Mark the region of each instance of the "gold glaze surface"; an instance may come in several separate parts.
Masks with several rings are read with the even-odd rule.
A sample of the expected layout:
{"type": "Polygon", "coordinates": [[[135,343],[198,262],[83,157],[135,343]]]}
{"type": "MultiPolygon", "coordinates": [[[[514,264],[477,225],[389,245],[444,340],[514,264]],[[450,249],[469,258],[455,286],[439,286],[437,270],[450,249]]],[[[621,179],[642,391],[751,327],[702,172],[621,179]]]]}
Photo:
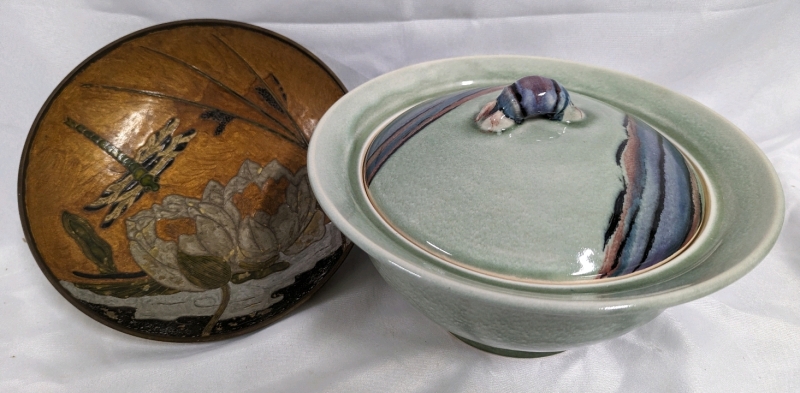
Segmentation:
{"type": "Polygon", "coordinates": [[[253,26],[223,21],[187,21],[157,26],[128,35],[96,53],[72,72],[48,99],[32,128],[22,158],[19,187],[21,216],[30,247],[48,278],[72,303],[97,320],[128,333],[159,340],[200,341],[241,334],[269,324],[308,298],[337,269],[351,245],[322,213],[312,195],[305,170],[307,144],[318,119],[346,91],[342,84],[316,57],[286,38],[253,26]]]}

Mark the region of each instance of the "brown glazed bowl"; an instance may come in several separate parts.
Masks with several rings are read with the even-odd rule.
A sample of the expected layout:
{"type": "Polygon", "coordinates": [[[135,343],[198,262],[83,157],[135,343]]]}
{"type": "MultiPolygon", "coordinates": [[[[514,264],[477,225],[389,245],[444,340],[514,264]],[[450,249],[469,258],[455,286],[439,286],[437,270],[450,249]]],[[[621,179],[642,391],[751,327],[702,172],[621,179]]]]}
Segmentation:
{"type": "Polygon", "coordinates": [[[47,100],[32,127],[22,155],[19,176],[19,208],[27,242],[45,275],[63,296],[87,315],[117,330],[145,338],[169,341],[206,341],[243,334],[268,325],[307,299],[332,275],[348,253],[350,244],[322,212],[313,196],[306,171],[307,146],[318,119],[345,91],[343,84],[319,59],[289,39],[255,26],[217,20],[190,20],[154,26],[128,35],[93,54],[66,77],[47,100]]]}

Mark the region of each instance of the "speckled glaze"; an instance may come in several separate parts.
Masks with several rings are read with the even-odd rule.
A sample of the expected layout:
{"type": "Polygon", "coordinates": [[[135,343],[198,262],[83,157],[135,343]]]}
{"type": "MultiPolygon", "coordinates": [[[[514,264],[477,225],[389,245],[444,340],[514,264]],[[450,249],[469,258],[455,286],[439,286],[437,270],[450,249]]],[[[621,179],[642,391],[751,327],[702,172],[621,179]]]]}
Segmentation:
{"type": "Polygon", "coordinates": [[[650,126],[599,101],[574,93],[572,99],[588,116],[578,123],[554,121],[546,117],[532,118],[501,134],[479,132],[472,119],[476,110],[495,101],[496,89],[479,87],[428,101],[405,112],[377,134],[365,157],[365,182],[374,206],[394,229],[419,247],[451,263],[486,274],[521,280],[568,281],[620,276],[644,270],[665,260],[691,240],[699,225],[701,214],[698,181],[678,150],[650,126]]]}
{"type": "Polygon", "coordinates": [[[778,178],[765,156],[743,133],[719,115],[688,98],[636,78],[603,69],[552,59],[501,56],[450,59],[412,66],[382,76],[364,84],[340,99],[320,121],[310,145],[308,167],[311,184],[321,206],[341,231],[370,255],[379,273],[416,308],[449,331],[483,349],[505,354],[559,351],[616,337],[656,317],[664,309],[708,295],[741,277],[761,261],[773,245],[781,229],[784,214],[783,195],[778,178]],[[409,242],[388,225],[370,203],[364,183],[364,159],[374,134],[400,113],[424,101],[470,87],[504,86],[526,75],[543,75],[557,80],[574,93],[601,101],[641,120],[660,131],[688,157],[705,183],[704,205],[706,212],[704,226],[690,246],[665,265],[639,274],[578,284],[525,282],[484,274],[443,261],[409,242]]]}

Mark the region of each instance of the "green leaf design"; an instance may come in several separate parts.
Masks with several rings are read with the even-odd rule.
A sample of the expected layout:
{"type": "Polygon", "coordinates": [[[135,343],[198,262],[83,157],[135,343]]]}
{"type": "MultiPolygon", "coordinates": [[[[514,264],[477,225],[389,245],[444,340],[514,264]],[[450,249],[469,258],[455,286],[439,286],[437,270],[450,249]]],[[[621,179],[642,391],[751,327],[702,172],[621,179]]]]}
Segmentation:
{"type": "Polygon", "coordinates": [[[190,255],[178,250],[177,255],[177,264],[181,272],[189,282],[199,287],[206,289],[212,289],[219,288],[226,284],[230,281],[232,272],[229,264],[221,258],[214,256],[198,256],[190,255]]]}
{"type": "Polygon", "coordinates": [[[238,284],[254,279],[259,279],[264,278],[274,273],[282,271],[286,269],[290,266],[290,263],[283,261],[285,262],[281,262],[275,263],[259,270],[245,272],[243,273],[239,273],[233,276],[230,281],[233,283],[238,284]]]}
{"type": "Polygon", "coordinates": [[[117,272],[113,257],[111,246],[104,240],[97,235],[87,220],[67,211],[63,211],[61,219],[63,227],[69,236],[72,237],[85,256],[96,265],[102,274],[109,274],[117,272]]]}
{"type": "Polygon", "coordinates": [[[88,290],[99,295],[110,296],[120,298],[141,297],[145,296],[168,295],[177,293],[182,291],[163,286],[151,278],[147,277],[140,280],[106,283],[72,283],[78,288],[88,290]]]}

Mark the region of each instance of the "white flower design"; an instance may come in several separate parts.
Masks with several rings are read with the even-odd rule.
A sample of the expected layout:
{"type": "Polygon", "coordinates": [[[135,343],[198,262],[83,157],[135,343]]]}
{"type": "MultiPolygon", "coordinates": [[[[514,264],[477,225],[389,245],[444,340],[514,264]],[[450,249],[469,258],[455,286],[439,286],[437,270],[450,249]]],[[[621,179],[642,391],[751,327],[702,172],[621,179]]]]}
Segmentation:
{"type": "Polygon", "coordinates": [[[213,180],[208,183],[200,200],[179,195],[169,195],[149,209],[138,212],[126,221],[131,253],[136,263],[150,276],[162,285],[184,291],[200,291],[227,286],[228,281],[241,282],[254,278],[259,278],[285,267],[280,254],[291,255],[300,251],[324,236],[324,216],[317,206],[311,191],[305,168],[293,174],[275,160],[262,167],[250,160],[245,160],[237,174],[225,186],[213,180]],[[235,195],[242,193],[251,183],[262,189],[269,179],[276,181],[283,177],[289,182],[285,192],[285,201],[272,216],[260,209],[243,217],[233,200],[235,195]],[[195,220],[195,234],[180,235],[177,242],[163,240],[156,234],[156,223],[160,220],[172,220],[184,218],[195,220]]]}

